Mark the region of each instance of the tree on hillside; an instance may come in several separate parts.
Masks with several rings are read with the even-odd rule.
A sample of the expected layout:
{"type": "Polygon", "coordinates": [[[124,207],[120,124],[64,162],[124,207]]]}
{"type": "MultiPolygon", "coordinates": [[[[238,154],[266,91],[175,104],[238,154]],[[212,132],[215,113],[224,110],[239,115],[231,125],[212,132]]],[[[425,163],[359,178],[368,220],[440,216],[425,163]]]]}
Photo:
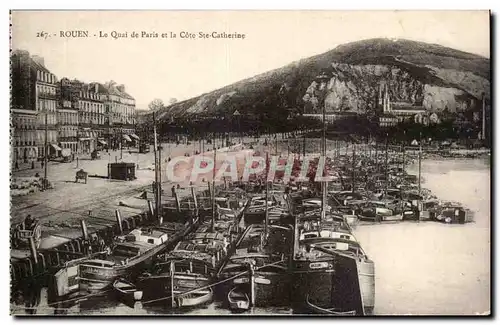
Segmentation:
{"type": "Polygon", "coordinates": [[[160,99],[155,99],[149,103],[148,107],[151,111],[155,111],[160,109],[164,107],[164,104],[162,100],[160,99]]]}

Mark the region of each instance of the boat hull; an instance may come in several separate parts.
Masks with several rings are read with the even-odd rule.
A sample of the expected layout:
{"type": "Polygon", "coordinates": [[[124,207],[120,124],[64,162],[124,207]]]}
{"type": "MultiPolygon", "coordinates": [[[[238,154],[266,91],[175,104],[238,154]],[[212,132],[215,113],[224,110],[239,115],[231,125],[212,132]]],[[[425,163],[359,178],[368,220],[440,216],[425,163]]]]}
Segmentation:
{"type": "MultiPolygon", "coordinates": [[[[283,273],[262,272],[256,271],[255,274],[254,288],[255,292],[255,307],[283,307],[289,305],[290,285],[291,283],[289,274],[283,273]]],[[[229,293],[234,287],[235,283],[245,283],[246,292],[250,297],[250,287],[248,283],[249,279],[248,275],[243,275],[234,279],[224,282],[217,287],[217,295],[221,297],[227,297],[229,293]]],[[[233,273],[222,273],[219,281],[233,277],[241,272],[233,273]]]]}
{"type": "Polygon", "coordinates": [[[137,301],[141,300],[143,296],[143,291],[137,290],[135,286],[128,282],[120,280],[116,280],[113,285],[113,290],[114,288],[115,295],[118,300],[123,302],[128,305],[132,305],[137,301]]]}
{"type": "Polygon", "coordinates": [[[153,258],[164,251],[172,248],[186,235],[198,227],[198,219],[194,222],[188,222],[177,231],[170,239],[146,252],[140,256],[130,260],[128,264],[123,265],[105,266],[97,266],[86,264],[88,260],[75,265],[71,265],[71,269],[77,269],[77,275],[68,278],[69,268],[63,268],[55,275],[54,282],[57,287],[58,296],[66,295],[78,291],[88,291],[93,292],[103,290],[108,288],[119,278],[135,281],[145,268],[149,267],[153,261],[153,258]]]}
{"type": "Polygon", "coordinates": [[[234,287],[236,288],[231,289],[228,294],[227,296],[228,304],[230,309],[236,311],[244,311],[249,309],[250,307],[250,300],[247,293],[239,287],[234,287]]]}
{"type": "Polygon", "coordinates": [[[79,276],[80,290],[97,291],[106,289],[113,284],[114,281],[119,278],[123,278],[133,280],[141,273],[143,269],[151,265],[153,256],[155,256],[152,253],[151,256],[129,266],[110,268],[95,267],[83,264],[79,266],[79,276]]]}
{"type": "Polygon", "coordinates": [[[213,296],[212,290],[208,287],[212,282],[211,278],[200,274],[175,274],[173,280],[171,275],[152,276],[139,278],[137,285],[138,289],[143,291],[143,300],[150,300],[161,299],[160,304],[171,304],[171,298],[173,292],[174,294],[175,306],[193,306],[206,303],[212,300],[213,296]],[[209,290],[210,294],[203,292],[209,290]],[[172,281],[173,283],[173,290],[172,287],[172,281]],[[184,292],[188,293],[183,295],[184,292]],[[200,290],[195,289],[200,288],[200,290]]]}
{"type": "Polygon", "coordinates": [[[212,289],[207,289],[202,291],[198,291],[187,295],[181,295],[175,298],[175,306],[179,308],[184,307],[194,307],[206,304],[213,300],[213,293],[212,289]]]}
{"type": "Polygon", "coordinates": [[[375,305],[375,266],[373,261],[369,260],[362,260],[356,262],[357,264],[359,283],[362,299],[363,306],[365,315],[372,315],[375,305]]]}
{"type": "Polygon", "coordinates": [[[316,313],[321,309],[333,311],[336,313],[353,313],[357,315],[364,315],[364,310],[358,275],[356,260],[352,258],[339,255],[334,258],[317,261],[294,261],[292,293],[291,296],[294,313],[305,314],[316,313]],[[324,265],[321,269],[315,269],[313,268],[324,265]]]}

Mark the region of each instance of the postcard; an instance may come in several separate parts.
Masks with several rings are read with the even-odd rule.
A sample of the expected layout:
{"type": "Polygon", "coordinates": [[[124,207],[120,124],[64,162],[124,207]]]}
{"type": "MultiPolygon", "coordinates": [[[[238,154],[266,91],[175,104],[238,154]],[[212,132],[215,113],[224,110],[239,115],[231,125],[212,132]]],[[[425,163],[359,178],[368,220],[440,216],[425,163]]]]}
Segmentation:
{"type": "Polygon", "coordinates": [[[10,314],[19,315],[178,315],[319,315],[326,316],[433,315],[491,315],[491,114],[490,11],[212,11],[12,10],[10,56],[10,284],[10,314]]]}

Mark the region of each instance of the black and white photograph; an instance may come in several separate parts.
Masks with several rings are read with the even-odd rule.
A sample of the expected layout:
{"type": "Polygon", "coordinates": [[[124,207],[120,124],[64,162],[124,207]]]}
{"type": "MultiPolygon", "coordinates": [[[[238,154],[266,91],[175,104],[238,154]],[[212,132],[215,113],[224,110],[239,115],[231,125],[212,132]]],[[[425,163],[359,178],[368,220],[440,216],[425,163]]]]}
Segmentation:
{"type": "Polygon", "coordinates": [[[10,160],[10,314],[14,316],[273,316],[491,316],[492,220],[491,199],[492,103],[490,49],[491,12],[487,10],[357,10],[259,10],[10,10],[10,160]]]}

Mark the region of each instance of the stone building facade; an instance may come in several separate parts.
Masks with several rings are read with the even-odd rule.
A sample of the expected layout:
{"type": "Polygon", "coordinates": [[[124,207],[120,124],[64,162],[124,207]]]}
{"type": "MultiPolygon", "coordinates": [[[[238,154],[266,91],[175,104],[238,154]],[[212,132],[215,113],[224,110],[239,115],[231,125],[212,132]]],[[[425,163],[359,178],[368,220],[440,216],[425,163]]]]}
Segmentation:
{"type": "Polygon", "coordinates": [[[118,149],[122,145],[128,146],[137,144],[138,137],[135,133],[136,116],[135,109],[135,99],[125,91],[125,86],[111,81],[104,84],[94,82],[87,84],[80,81],[63,78],[59,81],[47,68],[43,58],[22,50],[15,50],[11,56],[11,82],[12,86],[11,107],[11,134],[12,160],[13,164],[28,163],[43,159],[47,151],[48,159],[60,156],[63,149],[70,149],[71,153],[80,153],[84,154],[107,147],[118,149]],[[47,134],[47,143],[44,141],[47,134]]]}
{"type": "Polygon", "coordinates": [[[117,85],[113,80],[103,85],[107,92],[107,96],[105,100],[105,106],[108,119],[107,138],[111,148],[119,149],[121,145],[127,147],[135,145],[139,138],[135,133],[136,117],[136,112],[135,99],[125,91],[125,85],[117,85]]]}
{"type": "Polygon", "coordinates": [[[16,49],[11,56],[11,113],[12,159],[13,163],[28,163],[43,159],[47,150],[49,156],[57,155],[60,150],[58,143],[57,118],[58,96],[58,80],[45,66],[44,59],[38,56],[31,56],[29,52],[16,49]],[[47,135],[47,148],[45,148],[45,135],[47,135]]]}
{"type": "Polygon", "coordinates": [[[66,78],[63,78],[60,83],[60,92],[58,112],[58,128],[59,144],[62,149],[70,149],[72,153],[78,152],[78,139],[79,117],[79,93],[83,84],[77,80],[70,80],[66,78]]]}

